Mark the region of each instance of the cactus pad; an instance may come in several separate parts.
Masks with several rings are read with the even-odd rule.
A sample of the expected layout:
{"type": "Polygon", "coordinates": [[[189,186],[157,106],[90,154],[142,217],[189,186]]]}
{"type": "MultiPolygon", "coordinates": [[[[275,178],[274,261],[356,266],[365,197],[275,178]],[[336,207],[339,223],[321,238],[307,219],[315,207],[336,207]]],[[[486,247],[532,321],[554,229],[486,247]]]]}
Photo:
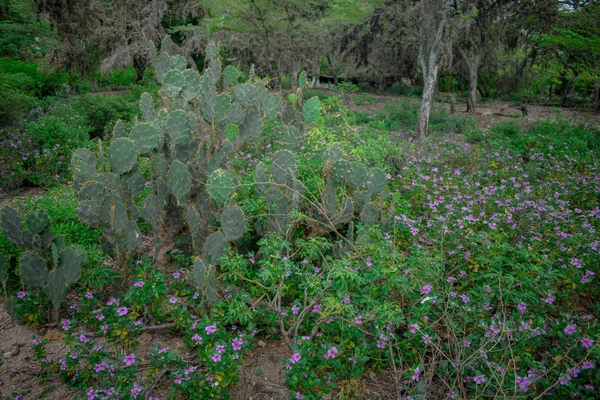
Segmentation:
{"type": "Polygon", "coordinates": [[[235,102],[239,104],[243,107],[247,109],[248,108],[255,107],[258,103],[259,94],[255,85],[250,83],[237,85],[233,90],[233,97],[235,102]]]}
{"type": "Polygon", "coordinates": [[[298,79],[298,85],[299,89],[305,89],[307,85],[307,75],[305,71],[304,70],[299,74],[298,79]]]}
{"type": "Polygon", "coordinates": [[[125,181],[132,197],[136,197],[144,190],[146,181],[143,175],[139,169],[135,169],[132,173],[128,173],[125,181]]]}
{"type": "Polygon", "coordinates": [[[270,118],[271,119],[275,118],[282,113],[283,109],[283,101],[280,95],[276,95],[272,93],[268,93],[264,98],[262,102],[261,107],[264,113],[266,118],[270,118]]]}
{"type": "Polygon", "coordinates": [[[182,56],[178,55],[177,56],[171,57],[171,67],[174,69],[178,70],[183,71],[187,68],[188,64],[187,60],[182,56]]]}
{"type": "Polygon", "coordinates": [[[77,215],[80,220],[88,225],[92,226],[99,222],[101,217],[101,209],[102,203],[97,200],[80,200],[76,211],[77,215]]]}
{"type": "Polygon", "coordinates": [[[153,228],[157,227],[160,208],[159,210],[159,201],[157,196],[153,194],[149,194],[144,200],[141,210],[141,215],[143,219],[149,223],[153,228]]]}
{"type": "Polygon", "coordinates": [[[113,128],[113,133],[112,138],[113,140],[127,136],[125,125],[121,119],[118,119],[113,128]]]}
{"type": "Polygon", "coordinates": [[[156,77],[159,82],[163,82],[163,80],[166,74],[171,68],[171,62],[170,58],[167,54],[163,52],[156,62],[155,67],[156,77]]]}
{"type": "Polygon", "coordinates": [[[82,272],[81,263],[81,258],[75,249],[71,248],[65,248],[60,252],[59,259],[59,269],[64,279],[65,285],[71,285],[77,282],[81,277],[82,272]]]}
{"type": "Polygon", "coordinates": [[[149,123],[139,123],[133,127],[131,131],[130,138],[134,143],[138,151],[142,155],[146,155],[150,153],[156,149],[158,145],[159,141],[159,134],[158,129],[149,123]]]}
{"type": "Polygon", "coordinates": [[[204,288],[206,273],[207,272],[206,267],[203,261],[199,259],[195,259],[193,264],[193,268],[190,273],[190,277],[196,287],[201,290],[204,288]]]}
{"type": "Polygon", "coordinates": [[[120,198],[112,194],[104,203],[101,217],[102,221],[109,229],[118,234],[122,233],[127,223],[127,213],[125,205],[120,199],[120,198]]]}
{"type": "Polygon", "coordinates": [[[224,69],[223,74],[223,83],[226,89],[238,83],[238,80],[239,74],[236,68],[231,65],[229,65],[224,69]]]}
{"type": "Polygon", "coordinates": [[[25,285],[37,288],[42,288],[46,285],[47,275],[47,263],[39,254],[27,251],[22,254],[20,261],[20,270],[21,280],[25,285]]]}
{"type": "Polygon", "coordinates": [[[225,131],[227,138],[231,141],[235,140],[239,135],[240,134],[240,130],[238,126],[234,124],[230,124],[226,126],[225,131]]]}
{"type": "Polygon", "coordinates": [[[221,205],[225,204],[230,198],[234,192],[235,188],[235,182],[230,172],[221,169],[217,169],[210,176],[206,185],[207,191],[211,199],[221,205]]]}
{"type": "Polygon", "coordinates": [[[368,176],[367,181],[367,186],[369,193],[373,196],[378,194],[385,189],[387,182],[387,178],[385,173],[379,168],[372,168],[368,176]]]}
{"type": "Polygon", "coordinates": [[[198,96],[200,92],[202,87],[202,83],[200,75],[195,70],[188,69],[183,71],[184,83],[184,87],[181,93],[182,98],[187,102],[191,101],[198,96]]]}
{"type": "Polygon", "coordinates": [[[16,245],[21,246],[27,245],[32,240],[30,232],[25,231],[16,211],[9,207],[5,207],[0,210],[0,225],[5,236],[9,241],[16,245]]]}
{"type": "Polygon", "coordinates": [[[169,136],[174,144],[178,144],[182,143],[188,139],[190,131],[190,122],[188,117],[184,110],[175,110],[168,116],[166,124],[169,136]]]}
{"type": "Polygon", "coordinates": [[[147,93],[143,93],[140,99],[140,109],[142,117],[145,122],[152,122],[155,118],[155,109],[153,101],[151,96],[147,93]]]}
{"type": "Polygon", "coordinates": [[[163,90],[166,95],[171,98],[176,98],[183,89],[185,84],[184,79],[182,72],[176,69],[172,69],[164,75],[163,84],[163,90]]]}
{"type": "Polygon", "coordinates": [[[246,220],[242,210],[236,206],[229,206],[223,210],[221,217],[221,225],[223,233],[225,237],[228,241],[233,241],[238,239],[243,236],[246,229],[246,220]]]}
{"type": "Polygon", "coordinates": [[[364,184],[367,180],[367,173],[366,169],[363,165],[359,163],[351,162],[348,167],[348,171],[347,182],[355,189],[360,189],[364,184]]]}
{"type": "Polygon", "coordinates": [[[227,242],[224,235],[220,232],[215,232],[207,238],[204,244],[203,248],[208,261],[212,264],[217,265],[219,264],[219,259],[223,254],[227,246],[227,242]]]}
{"type": "Polygon", "coordinates": [[[307,101],[304,105],[302,111],[302,115],[304,123],[308,124],[312,122],[320,115],[321,111],[321,103],[318,97],[313,97],[307,101]]]}
{"type": "Polygon", "coordinates": [[[130,171],[137,163],[137,155],[138,155],[135,144],[132,140],[124,138],[119,138],[112,142],[108,149],[108,157],[112,170],[118,174],[123,174],[130,171]]]}
{"type": "Polygon", "coordinates": [[[376,205],[371,202],[367,202],[364,206],[360,215],[360,219],[364,224],[371,225],[375,224],[379,218],[379,211],[376,205]]]}
{"type": "Polygon", "coordinates": [[[128,252],[132,252],[141,244],[142,236],[141,232],[137,224],[133,221],[129,221],[126,226],[124,234],[125,236],[125,240],[128,252]]]}
{"type": "Polygon", "coordinates": [[[195,208],[190,206],[186,209],[185,216],[186,223],[189,229],[192,236],[196,236],[200,233],[201,227],[201,219],[198,213],[195,208]]]}
{"type": "Polygon", "coordinates": [[[188,168],[186,165],[178,160],[176,160],[171,163],[168,174],[168,182],[169,188],[178,201],[180,201],[186,197],[192,188],[192,178],[188,168]]]}
{"type": "Polygon", "coordinates": [[[298,174],[298,171],[295,159],[292,153],[287,150],[278,150],[273,157],[271,168],[271,172],[276,183],[280,185],[292,186],[294,181],[298,174]]]}
{"type": "Polygon", "coordinates": [[[25,218],[26,224],[28,228],[32,233],[36,234],[40,234],[50,223],[48,215],[45,211],[37,209],[39,210],[33,211],[28,213],[25,218]]]}
{"type": "Polygon", "coordinates": [[[257,110],[252,110],[247,113],[246,117],[240,127],[240,136],[243,141],[251,141],[256,139],[261,136],[263,125],[263,121],[262,116],[257,110]]]}
{"type": "Polygon", "coordinates": [[[75,151],[72,156],[72,161],[71,165],[72,169],[74,175],[78,176],[87,180],[93,178],[97,175],[97,160],[94,154],[88,149],[80,148],[75,151]]]}
{"type": "Polygon", "coordinates": [[[60,305],[64,300],[67,294],[67,288],[66,283],[64,278],[59,270],[52,270],[48,275],[46,289],[46,293],[50,301],[55,309],[58,309],[60,305]]]}
{"type": "Polygon", "coordinates": [[[4,255],[0,254],[0,284],[4,283],[8,276],[8,263],[4,255]]]}
{"type": "Polygon", "coordinates": [[[226,93],[222,93],[216,97],[215,112],[215,119],[217,123],[222,123],[226,122],[228,116],[231,108],[231,97],[226,93]]]}

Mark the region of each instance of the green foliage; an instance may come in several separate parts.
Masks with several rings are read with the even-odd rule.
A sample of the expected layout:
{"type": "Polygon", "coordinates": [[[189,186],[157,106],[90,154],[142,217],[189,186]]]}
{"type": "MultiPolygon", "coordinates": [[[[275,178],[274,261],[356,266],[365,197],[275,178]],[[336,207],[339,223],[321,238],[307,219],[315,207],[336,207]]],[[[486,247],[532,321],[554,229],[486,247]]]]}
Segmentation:
{"type": "Polygon", "coordinates": [[[92,139],[100,137],[106,134],[112,127],[116,121],[120,119],[127,122],[132,120],[137,113],[135,106],[128,102],[124,96],[106,96],[90,94],[80,96],[73,104],[74,110],[84,117],[86,126],[89,126],[89,134],[92,139]]]}

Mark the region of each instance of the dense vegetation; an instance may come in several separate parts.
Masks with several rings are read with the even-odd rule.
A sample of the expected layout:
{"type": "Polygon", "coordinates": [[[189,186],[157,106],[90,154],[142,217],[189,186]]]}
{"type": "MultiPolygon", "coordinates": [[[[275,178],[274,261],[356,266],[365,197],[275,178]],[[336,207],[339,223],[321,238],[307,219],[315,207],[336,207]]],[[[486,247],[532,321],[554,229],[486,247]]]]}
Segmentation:
{"type": "MultiPolygon", "coordinates": [[[[394,1],[206,1],[195,4],[182,1],[57,2],[0,1],[0,170],[5,191],[36,185],[48,191],[34,199],[15,201],[0,209],[0,279],[5,310],[13,320],[31,327],[31,345],[41,387],[62,380],[72,397],[85,399],[166,398],[229,398],[245,357],[251,356],[259,341],[276,340],[286,344],[290,356],[281,361],[291,399],[373,398],[364,388],[364,376],[392,376],[386,398],[596,398],[600,382],[600,309],[598,280],[600,256],[600,131],[591,124],[577,125],[561,118],[530,122],[518,117],[482,131],[473,118],[453,112],[457,98],[474,114],[479,101],[508,96],[515,108],[531,101],[553,104],[552,95],[559,88],[556,105],[598,107],[600,5],[593,1],[394,1]],[[334,78],[332,90],[318,90],[317,76],[334,78]],[[155,334],[152,347],[139,343],[143,333],[155,334]],[[180,347],[165,346],[165,335],[179,339],[180,347]],[[422,79],[422,85],[405,85],[402,78],[422,79]],[[371,111],[356,111],[357,105],[378,105],[371,111]],[[37,335],[35,328],[51,327],[50,333],[37,335]],[[435,100],[451,102],[450,113],[435,100]],[[58,340],[65,344],[58,352],[51,342],[58,340]]],[[[17,386],[12,398],[42,395],[30,387],[17,386]]],[[[0,359],[2,369],[12,360],[0,359]]]]}

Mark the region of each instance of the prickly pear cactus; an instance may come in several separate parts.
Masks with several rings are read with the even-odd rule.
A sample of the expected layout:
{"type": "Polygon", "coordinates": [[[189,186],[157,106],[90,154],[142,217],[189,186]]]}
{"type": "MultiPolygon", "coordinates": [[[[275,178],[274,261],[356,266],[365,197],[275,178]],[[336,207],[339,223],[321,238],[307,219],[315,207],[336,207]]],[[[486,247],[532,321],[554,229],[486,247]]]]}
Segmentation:
{"type": "MultiPolygon", "coordinates": [[[[0,226],[4,234],[12,243],[25,249],[19,260],[19,275],[23,284],[44,291],[55,309],[59,307],[66,295],[69,286],[77,282],[81,276],[85,255],[70,247],[66,247],[63,235],[53,236],[51,228],[50,219],[44,211],[40,210],[33,211],[25,215],[25,224],[23,224],[16,211],[6,206],[0,212],[0,226]]],[[[8,260],[0,254],[0,282],[4,282],[8,277],[8,260]]],[[[14,318],[18,317],[16,310],[8,313],[14,318]]],[[[9,299],[8,306],[14,306],[14,301],[9,299]]]]}

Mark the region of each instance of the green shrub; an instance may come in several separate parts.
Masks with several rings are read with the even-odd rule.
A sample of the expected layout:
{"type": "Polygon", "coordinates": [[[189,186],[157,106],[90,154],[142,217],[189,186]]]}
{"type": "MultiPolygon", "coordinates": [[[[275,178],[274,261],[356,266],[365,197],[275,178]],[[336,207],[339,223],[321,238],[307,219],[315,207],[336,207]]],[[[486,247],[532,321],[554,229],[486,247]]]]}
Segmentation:
{"type": "Polygon", "coordinates": [[[122,96],[112,96],[108,97],[91,94],[87,94],[80,97],[74,104],[74,109],[82,115],[85,119],[85,123],[89,128],[89,133],[91,138],[96,138],[102,136],[106,131],[110,131],[118,119],[128,122],[131,121],[137,112],[137,107],[129,102],[122,96]]]}

